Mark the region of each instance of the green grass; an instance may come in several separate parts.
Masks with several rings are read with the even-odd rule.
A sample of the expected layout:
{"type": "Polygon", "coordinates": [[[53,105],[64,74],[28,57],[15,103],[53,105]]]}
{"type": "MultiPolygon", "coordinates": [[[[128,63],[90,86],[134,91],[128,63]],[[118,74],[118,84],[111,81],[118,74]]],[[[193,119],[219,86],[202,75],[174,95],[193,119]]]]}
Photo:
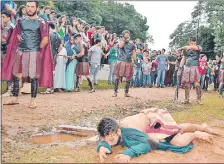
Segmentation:
{"type": "Polygon", "coordinates": [[[1,81],[1,94],[3,94],[7,91],[6,88],[7,90],[7,85],[6,81],[1,81]]]}
{"type": "MultiPolygon", "coordinates": [[[[108,82],[105,80],[101,80],[99,81],[98,82],[98,86],[95,86],[96,89],[106,90],[107,89],[113,89],[114,87],[114,85],[108,85],[108,82]]],[[[88,83],[87,80],[84,80],[81,86],[82,89],[89,89],[88,83]]],[[[6,82],[4,81],[3,80],[1,85],[2,87],[1,94],[4,94],[6,91],[6,82]]],[[[41,92],[43,92],[47,89],[44,87],[39,87],[38,91],[41,92]]],[[[124,82],[120,84],[119,87],[120,88],[124,88],[125,82],[124,82]]]]}
{"type": "Polygon", "coordinates": [[[215,119],[222,120],[224,120],[224,100],[219,98],[218,95],[218,93],[211,93],[210,95],[204,98],[203,99],[203,105],[196,105],[192,107],[192,110],[187,110],[179,111],[172,113],[173,116],[175,120],[179,123],[184,123],[188,122],[195,123],[200,123],[207,122],[211,121],[215,119]]]}

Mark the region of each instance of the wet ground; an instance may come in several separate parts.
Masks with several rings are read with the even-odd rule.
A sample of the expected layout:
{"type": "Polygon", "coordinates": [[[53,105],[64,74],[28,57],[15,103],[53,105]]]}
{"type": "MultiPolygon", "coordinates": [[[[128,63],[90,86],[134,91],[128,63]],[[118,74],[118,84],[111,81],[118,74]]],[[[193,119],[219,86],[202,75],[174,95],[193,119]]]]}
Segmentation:
{"type": "MultiPolygon", "coordinates": [[[[55,128],[61,125],[76,125],[96,128],[97,124],[102,117],[112,117],[118,120],[130,115],[133,115],[137,113],[142,109],[154,106],[165,107],[172,113],[177,111],[190,110],[195,104],[195,100],[196,96],[195,91],[191,91],[191,105],[176,104],[172,103],[173,96],[175,88],[167,88],[163,89],[151,88],[140,88],[136,89],[131,89],[130,93],[133,97],[125,99],[123,90],[121,89],[117,98],[112,98],[113,90],[97,91],[94,93],[89,93],[85,91],[78,93],[57,93],[50,95],[38,95],[37,100],[38,109],[28,109],[29,103],[30,95],[22,95],[19,100],[20,104],[15,106],[3,106],[2,115],[2,142],[3,162],[27,162],[31,163],[38,162],[58,162],[62,163],[71,162],[99,162],[98,155],[95,150],[95,145],[88,145],[83,141],[83,137],[80,138],[76,136],[66,135],[67,139],[75,140],[71,142],[64,141],[60,143],[60,137],[56,135],[57,140],[52,142],[55,144],[49,144],[50,140],[45,138],[44,141],[48,140],[48,143],[44,144],[39,144],[33,143],[30,139],[31,137],[41,133],[47,136],[49,132],[55,132],[55,128]]],[[[194,150],[184,155],[176,154],[169,152],[156,151],[132,160],[132,162],[170,162],[174,163],[183,162],[224,162],[224,148],[210,145],[199,141],[196,142],[194,150]]],[[[219,131],[224,132],[224,122],[220,122],[219,120],[214,120],[210,125],[214,124],[219,131]]],[[[215,139],[215,145],[224,145],[223,138],[217,137],[215,139]]],[[[180,89],[180,101],[184,99],[184,90],[180,89]]],[[[108,157],[107,162],[112,162],[114,154],[108,157]]],[[[114,152],[120,152],[123,148],[117,147],[114,152]]],[[[10,99],[8,97],[4,97],[2,102],[4,102],[10,99]]],[[[203,95],[206,96],[210,94],[208,93],[203,95]]]]}

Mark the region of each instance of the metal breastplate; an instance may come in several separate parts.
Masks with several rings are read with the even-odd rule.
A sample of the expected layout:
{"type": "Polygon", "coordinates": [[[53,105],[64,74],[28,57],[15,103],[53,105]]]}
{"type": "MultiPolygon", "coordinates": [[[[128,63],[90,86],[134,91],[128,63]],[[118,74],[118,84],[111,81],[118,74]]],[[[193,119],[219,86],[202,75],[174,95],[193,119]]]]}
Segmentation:
{"type": "Polygon", "coordinates": [[[40,23],[41,23],[39,19],[32,20],[25,18],[20,21],[21,31],[21,40],[19,44],[19,49],[22,51],[39,51],[40,49],[41,36],[40,27],[40,23]]]}
{"type": "Polygon", "coordinates": [[[123,48],[120,48],[120,53],[118,55],[118,60],[123,61],[131,61],[132,59],[133,45],[133,43],[129,43],[131,42],[127,43],[126,43],[123,48]]]}
{"type": "Polygon", "coordinates": [[[185,50],[185,65],[189,67],[190,66],[198,66],[198,64],[200,53],[198,50],[185,50]]]}

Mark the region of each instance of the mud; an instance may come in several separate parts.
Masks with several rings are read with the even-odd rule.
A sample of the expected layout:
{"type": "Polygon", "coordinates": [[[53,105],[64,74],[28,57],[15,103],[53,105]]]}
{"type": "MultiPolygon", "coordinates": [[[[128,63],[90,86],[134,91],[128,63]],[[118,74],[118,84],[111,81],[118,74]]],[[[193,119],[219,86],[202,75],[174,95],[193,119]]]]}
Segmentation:
{"type": "MultiPolygon", "coordinates": [[[[193,102],[189,105],[177,104],[173,104],[172,101],[175,88],[167,88],[163,89],[151,88],[141,88],[137,89],[131,89],[130,94],[134,97],[128,98],[124,98],[124,91],[120,90],[117,98],[112,98],[113,90],[97,91],[94,93],[83,92],[77,93],[58,93],[47,95],[38,95],[37,100],[38,107],[35,109],[29,109],[29,105],[30,95],[24,95],[20,97],[19,102],[21,104],[14,106],[3,106],[2,115],[2,161],[10,163],[14,162],[27,163],[25,162],[33,163],[37,162],[48,163],[52,162],[57,163],[75,163],[81,162],[85,163],[94,162],[99,162],[98,154],[96,152],[96,147],[93,145],[88,145],[78,139],[71,142],[65,142],[65,144],[48,144],[40,145],[27,142],[31,137],[39,133],[46,134],[50,131],[54,131],[53,127],[57,127],[60,125],[72,125],[96,128],[96,126],[102,117],[112,117],[119,120],[127,116],[133,115],[139,112],[140,110],[154,106],[161,107],[166,107],[171,113],[180,110],[186,110],[191,111],[191,107],[195,104],[195,100],[196,96],[195,91],[191,91],[190,101],[193,102]]],[[[224,162],[224,155],[222,155],[222,148],[216,146],[224,145],[223,138],[215,137],[215,147],[202,142],[196,142],[195,147],[192,151],[184,155],[177,154],[169,152],[155,151],[152,152],[132,160],[131,162],[168,162],[172,163],[185,162],[224,162]]],[[[221,131],[224,131],[224,122],[217,121],[214,122],[209,123],[221,131]]],[[[106,162],[112,162],[114,155],[124,149],[120,147],[114,149],[114,154],[109,156],[106,162]]],[[[180,101],[184,100],[184,90],[180,89],[179,100],[180,101]]],[[[9,100],[9,96],[2,99],[3,103],[9,100]]]]}
{"type": "Polygon", "coordinates": [[[82,140],[83,138],[83,136],[77,135],[68,134],[64,133],[55,133],[57,134],[49,135],[44,135],[34,136],[29,139],[28,142],[30,142],[34,144],[46,144],[62,142],[71,142],[79,140],[82,140]]]}

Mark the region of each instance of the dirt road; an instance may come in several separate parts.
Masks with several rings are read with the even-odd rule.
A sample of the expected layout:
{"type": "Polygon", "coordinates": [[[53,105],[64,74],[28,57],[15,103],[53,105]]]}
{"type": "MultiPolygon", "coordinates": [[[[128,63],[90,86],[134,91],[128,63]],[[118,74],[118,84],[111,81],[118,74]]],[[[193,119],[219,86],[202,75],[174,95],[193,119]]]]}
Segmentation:
{"type": "MultiPolygon", "coordinates": [[[[97,91],[94,93],[89,93],[85,91],[78,93],[57,93],[49,95],[38,95],[37,102],[39,108],[33,109],[28,109],[29,103],[30,95],[22,95],[19,100],[20,104],[15,106],[3,106],[2,115],[2,127],[3,159],[4,162],[60,162],[99,162],[97,154],[95,151],[95,146],[89,145],[78,146],[72,143],[49,145],[35,145],[27,141],[31,136],[41,132],[48,132],[60,125],[64,124],[85,126],[88,127],[96,127],[98,121],[103,117],[112,117],[116,119],[121,119],[127,116],[135,114],[142,109],[154,106],[165,107],[171,112],[178,110],[190,110],[192,105],[173,104],[172,101],[175,88],[167,88],[163,89],[150,88],[131,89],[130,94],[134,97],[128,98],[124,98],[124,93],[121,89],[117,98],[112,98],[113,90],[97,91]]],[[[164,152],[156,151],[132,160],[132,162],[205,162],[224,162],[224,156],[218,152],[224,151],[223,149],[212,148],[208,143],[197,142],[193,151],[185,155],[181,155],[168,152],[164,152]]],[[[218,137],[215,141],[215,145],[224,145],[223,138],[218,137]]],[[[223,131],[224,126],[224,122],[216,123],[220,131],[223,131]]],[[[191,101],[194,102],[196,97],[195,91],[191,91],[191,101]]],[[[184,100],[184,90],[180,89],[180,100],[184,100]]],[[[123,148],[116,148],[114,152],[119,152],[123,148]]],[[[4,97],[2,101],[5,102],[10,98],[4,97]]],[[[109,156],[108,162],[112,161],[113,156],[109,156]]]]}

